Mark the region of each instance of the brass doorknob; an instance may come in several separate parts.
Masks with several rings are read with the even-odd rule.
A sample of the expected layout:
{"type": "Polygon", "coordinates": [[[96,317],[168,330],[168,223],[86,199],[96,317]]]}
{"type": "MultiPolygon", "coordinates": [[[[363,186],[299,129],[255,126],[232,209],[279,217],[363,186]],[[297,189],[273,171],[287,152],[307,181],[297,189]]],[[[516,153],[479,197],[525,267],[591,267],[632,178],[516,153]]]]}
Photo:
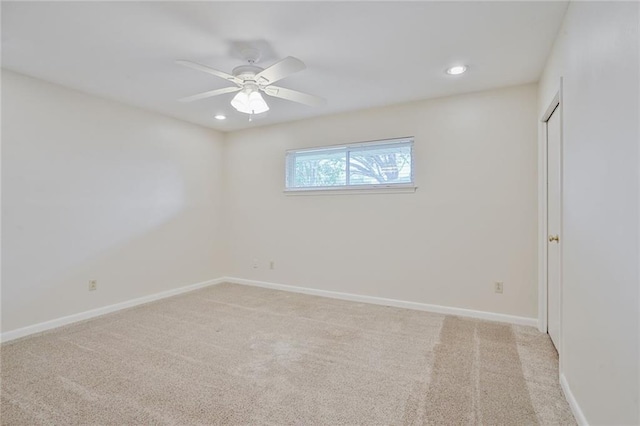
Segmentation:
{"type": "Polygon", "coordinates": [[[557,235],[549,235],[548,240],[550,242],[554,242],[552,241],[559,242],[559,236],[557,235]]]}

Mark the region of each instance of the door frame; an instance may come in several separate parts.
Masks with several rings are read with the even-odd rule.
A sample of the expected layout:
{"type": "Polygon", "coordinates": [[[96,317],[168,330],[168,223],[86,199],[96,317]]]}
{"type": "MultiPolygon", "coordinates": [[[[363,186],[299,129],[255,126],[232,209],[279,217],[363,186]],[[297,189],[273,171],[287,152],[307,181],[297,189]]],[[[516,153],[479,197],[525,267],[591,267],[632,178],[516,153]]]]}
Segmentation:
{"type": "MultiPolygon", "coordinates": [[[[548,333],[548,321],[547,266],[548,246],[547,177],[548,166],[547,161],[547,123],[554,111],[559,113],[560,127],[560,190],[561,200],[559,208],[560,214],[560,224],[559,235],[563,238],[562,226],[563,211],[562,204],[563,184],[562,180],[563,172],[563,100],[563,81],[560,77],[559,87],[540,120],[539,125],[538,152],[538,266],[538,299],[538,327],[540,332],[548,333]]],[[[560,308],[559,325],[559,334],[560,346],[557,353],[562,354],[563,339],[562,314],[562,250],[560,250],[559,304],[560,308]]],[[[560,371],[562,371],[562,363],[560,363],[560,371]]]]}

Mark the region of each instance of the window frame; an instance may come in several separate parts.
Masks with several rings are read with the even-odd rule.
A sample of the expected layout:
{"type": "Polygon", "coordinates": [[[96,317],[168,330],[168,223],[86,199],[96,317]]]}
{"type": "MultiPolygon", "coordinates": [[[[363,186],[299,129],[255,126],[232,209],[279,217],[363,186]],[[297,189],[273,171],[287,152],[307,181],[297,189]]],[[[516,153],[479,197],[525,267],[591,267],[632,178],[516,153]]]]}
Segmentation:
{"type": "Polygon", "coordinates": [[[312,193],[321,194],[364,193],[405,192],[414,192],[417,188],[415,181],[414,136],[402,137],[346,144],[322,146],[287,150],[285,154],[285,187],[284,192],[288,194],[308,194],[312,193]],[[350,184],[350,157],[351,151],[367,149],[378,149],[390,146],[408,146],[410,150],[411,169],[410,182],[396,183],[364,184],[350,184]],[[345,152],[345,185],[320,186],[308,187],[289,187],[289,181],[295,178],[295,159],[298,154],[308,154],[313,152],[325,152],[329,154],[340,152],[345,152]]]}

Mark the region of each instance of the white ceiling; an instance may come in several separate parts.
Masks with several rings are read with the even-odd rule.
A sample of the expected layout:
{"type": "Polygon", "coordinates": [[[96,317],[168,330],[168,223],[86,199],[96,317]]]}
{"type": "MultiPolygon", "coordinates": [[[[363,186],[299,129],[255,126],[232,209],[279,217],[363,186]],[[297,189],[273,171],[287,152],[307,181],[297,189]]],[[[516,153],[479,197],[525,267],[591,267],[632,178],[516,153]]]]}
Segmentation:
{"type": "Polygon", "coordinates": [[[8,2],[2,1],[2,66],[11,70],[220,130],[226,131],[346,111],[537,81],[566,9],[565,2],[230,2],[8,2]],[[315,108],[266,97],[271,109],[264,117],[249,124],[247,115],[236,112],[229,103],[234,93],[187,104],[176,102],[178,98],[229,85],[224,80],[174,64],[177,59],[196,61],[227,72],[243,62],[237,48],[246,43],[261,47],[264,56],[258,64],[264,68],[285,56],[294,56],[306,62],[307,69],[280,81],[278,85],[326,97],[327,106],[315,108]],[[443,73],[449,65],[467,63],[471,69],[463,76],[453,77],[443,73]],[[212,117],[220,112],[229,118],[221,123],[212,117]]]}

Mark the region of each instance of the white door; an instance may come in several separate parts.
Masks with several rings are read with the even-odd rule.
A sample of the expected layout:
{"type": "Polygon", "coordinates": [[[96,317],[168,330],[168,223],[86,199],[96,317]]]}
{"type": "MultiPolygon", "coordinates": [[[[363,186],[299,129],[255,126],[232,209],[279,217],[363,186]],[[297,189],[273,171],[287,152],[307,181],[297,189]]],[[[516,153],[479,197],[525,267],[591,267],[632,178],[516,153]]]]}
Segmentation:
{"type": "Polygon", "coordinates": [[[561,268],[561,238],[560,234],[561,228],[561,139],[560,110],[557,106],[547,122],[547,228],[548,232],[547,243],[547,316],[548,332],[558,352],[560,347],[560,302],[561,268]]]}

